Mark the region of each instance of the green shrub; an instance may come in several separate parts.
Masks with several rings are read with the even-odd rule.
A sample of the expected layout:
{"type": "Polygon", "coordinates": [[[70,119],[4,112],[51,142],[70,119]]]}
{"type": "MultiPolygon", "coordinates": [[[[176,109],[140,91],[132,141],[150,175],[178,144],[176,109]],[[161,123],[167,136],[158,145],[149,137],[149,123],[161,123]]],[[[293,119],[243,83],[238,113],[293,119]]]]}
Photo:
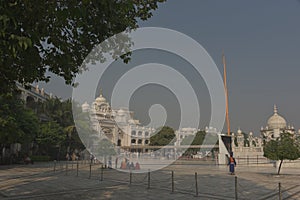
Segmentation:
{"type": "Polygon", "coordinates": [[[50,156],[32,156],[30,157],[32,161],[37,162],[42,162],[49,161],[50,160],[50,156]]]}

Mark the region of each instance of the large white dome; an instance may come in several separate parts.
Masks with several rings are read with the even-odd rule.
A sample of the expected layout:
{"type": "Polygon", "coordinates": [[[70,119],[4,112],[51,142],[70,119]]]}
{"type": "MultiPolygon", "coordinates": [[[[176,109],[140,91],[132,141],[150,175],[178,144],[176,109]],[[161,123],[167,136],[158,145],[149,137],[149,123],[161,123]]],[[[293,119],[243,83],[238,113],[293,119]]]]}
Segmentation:
{"type": "Polygon", "coordinates": [[[281,129],[286,128],[286,124],[287,124],[285,119],[277,113],[277,108],[275,104],[274,109],[274,114],[269,118],[267,124],[268,122],[268,128],[271,129],[281,129]]]}
{"type": "Polygon", "coordinates": [[[101,93],[100,96],[96,98],[96,102],[99,104],[104,103],[106,103],[106,100],[102,95],[101,93]]]}

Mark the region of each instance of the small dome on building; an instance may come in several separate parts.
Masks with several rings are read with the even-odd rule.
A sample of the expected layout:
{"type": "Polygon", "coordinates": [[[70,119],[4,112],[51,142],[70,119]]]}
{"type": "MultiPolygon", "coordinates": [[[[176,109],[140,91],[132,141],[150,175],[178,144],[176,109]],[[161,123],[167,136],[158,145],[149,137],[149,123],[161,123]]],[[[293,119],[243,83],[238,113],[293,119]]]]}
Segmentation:
{"type": "Polygon", "coordinates": [[[121,108],[122,109],[120,109],[117,111],[118,115],[125,115],[126,113],[126,111],[125,110],[121,108]]]}
{"type": "Polygon", "coordinates": [[[242,130],[239,128],[237,132],[238,135],[241,135],[242,134],[242,130]]]}
{"type": "Polygon", "coordinates": [[[90,108],[89,104],[86,102],[83,104],[82,105],[82,111],[84,112],[88,112],[90,108]]]}
{"type": "Polygon", "coordinates": [[[283,117],[278,114],[276,105],[274,105],[274,114],[269,118],[267,124],[268,122],[268,128],[273,129],[281,129],[286,128],[287,124],[285,119],[283,117]]]}

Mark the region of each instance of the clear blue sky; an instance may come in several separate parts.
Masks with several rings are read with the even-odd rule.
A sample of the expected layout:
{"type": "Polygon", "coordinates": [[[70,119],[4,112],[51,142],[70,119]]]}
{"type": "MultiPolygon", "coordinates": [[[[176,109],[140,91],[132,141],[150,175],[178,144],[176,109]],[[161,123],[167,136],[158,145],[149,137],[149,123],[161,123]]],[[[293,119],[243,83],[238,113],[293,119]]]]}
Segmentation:
{"type": "MultiPolygon", "coordinates": [[[[278,106],[280,114],[284,116],[296,129],[300,128],[300,46],[300,2],[296,0],[283,1],[279,0],[254,0],[250,1],[232,0],[223,1],[219,0],[170,0],[160,6],[152,18],[145,22],[140,22],[140,26],[152,26],[170,28],[181,32],[191,37],[203,45],[221,71],[223,66],[221,60],[222,50],[224,50],[227,60],[227,67],[229,98],[229,105],[232,131],[235,131],[239,127],[246,132],[253,131],[258,134],[261,126],[265,126],[267,118],[272,114],[274,103],[278,106]]],[[[70,91],[57,86],[63,83],[56,79],[45,87],[64,98],[70,96],[70,91]]]]}

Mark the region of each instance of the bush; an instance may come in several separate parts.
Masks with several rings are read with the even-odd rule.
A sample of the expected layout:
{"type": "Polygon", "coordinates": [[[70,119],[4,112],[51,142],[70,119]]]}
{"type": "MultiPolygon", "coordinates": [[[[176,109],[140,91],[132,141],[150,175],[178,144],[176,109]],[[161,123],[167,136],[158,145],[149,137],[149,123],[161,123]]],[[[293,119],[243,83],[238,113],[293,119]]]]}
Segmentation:
{"type": "Polygon", "coordinates": [[[45,162],[50,160],[50,156],[46,156],[42,155],[44,156],[32,156],[30,157],[32,161],[37,162],[45,162]]]}

